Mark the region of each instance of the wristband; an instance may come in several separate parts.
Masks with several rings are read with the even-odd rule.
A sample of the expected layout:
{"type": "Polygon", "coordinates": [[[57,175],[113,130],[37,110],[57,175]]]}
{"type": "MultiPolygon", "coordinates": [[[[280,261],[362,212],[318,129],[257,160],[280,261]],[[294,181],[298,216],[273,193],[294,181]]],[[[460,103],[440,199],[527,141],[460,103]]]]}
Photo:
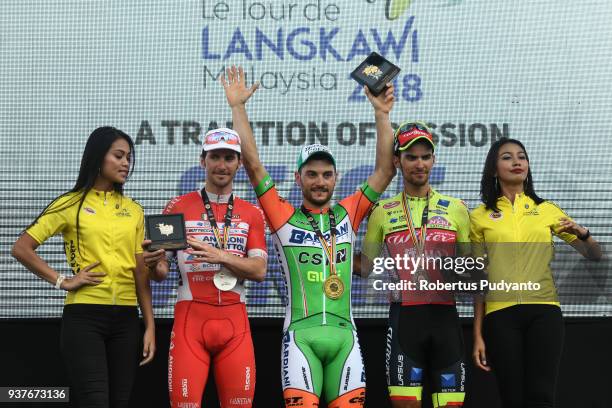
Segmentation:
{"type": "Polygon", "coordinates": [[[66,276],[62,274],[59,274],[55,284],[55,288],[57,289],[61,289],[61,285],[62,283],[66,278],[66,276]]]}
{"type": "Polygon", "coordinates": [[[582,236],[578,236],[578,239],[582,241],[586,241],[591,235],[589,230],[587,228],[587,233],[582,236]]]}

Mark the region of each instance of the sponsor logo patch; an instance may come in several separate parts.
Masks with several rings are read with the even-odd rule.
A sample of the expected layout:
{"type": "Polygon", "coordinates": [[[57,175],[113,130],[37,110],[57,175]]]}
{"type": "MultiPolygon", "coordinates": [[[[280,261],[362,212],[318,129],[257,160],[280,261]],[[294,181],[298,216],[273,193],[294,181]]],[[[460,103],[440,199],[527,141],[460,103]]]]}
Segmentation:
{"type": "Polygon", "coordinates": [[[441,374],[441,387],[444,388],[453,388],[457,385],[456,384],[455,374],[441,374]]]}
{"type": "Polygon", "coordinates": [[[116,216],[121,217],[131,217],[131,213],[125,208],[123,208],[123,209],[115,214],[116,216]]]}
{"type": "Polygon", "coordinates": [[[421,368],[412,367],[410,373],[410,380],[415,382],[419,382],[422,381],[423,371],[421,368]]]}
{"type": "Polygon", "coordinates": [[[435,217],[431,217],[428,221],[428,225],[439,226],[446,227],[450,227],[451,225],[449,221],[443,217],[439,216],[433,216],[435,217]]]}
{"type": "Polygon", "coordinates": [[[394,201],[387,203],[383,205],[383,208],[386,209],[390,209],[395,207],[399,205],[401,203],[398,201],[394,201]]]}
{"type": "Polygon", "coordinates": [[[449,200],[439,199],[437,203],[438,206],[446,208],[450,205],[450,202],[448,201],[449,200]]]}

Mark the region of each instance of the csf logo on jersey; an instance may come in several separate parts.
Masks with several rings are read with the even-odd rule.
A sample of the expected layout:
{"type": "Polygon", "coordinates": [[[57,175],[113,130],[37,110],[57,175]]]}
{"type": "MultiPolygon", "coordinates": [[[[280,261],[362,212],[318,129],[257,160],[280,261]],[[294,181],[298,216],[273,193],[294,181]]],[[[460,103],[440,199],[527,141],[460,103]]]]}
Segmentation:
{"type": "MultiPolygon", "coordinates": [[[[321,245],[317,234],[313,232],[300,229],[292,229],[291,234],[289,240],[290,243],[299,244],[304,244],[310,246],[314,245],[319,246],[321,245]]],[[[344,222],[337,226],[336,240],[340,242],[340,239],[348,234],[348,222],[344,222]]],[[[329,231],[323,234],[324,239],[329,242],[330,238],[330,235],[329,231]]]]}
{"type": "Polygon", "coordinates": [[[95,215],[96,213],[97,212],[93,209],[89,207],[84,207],[84,211],[89,214],[95,215]]]}
{"type": "Polygon", "coordinates": [[[358,391],[357,395],[351,397],[348,402],[351,404],[359,404],[355,406],[362,406],[365,401],[365,391],[361,390],[361,391],[356,390],[352,393],[354,393],[358,391]]]}
{"type": "MultiPolygon", "coordinates": [[[[298,262],[301,264],[305,264],[320,265],[324,262],[327,266],[329,263],[326,256],[321,253],[317,253],[301,252],[298,256],[298,262]]],[[[347,248],[341,248],[336,251],[336,259],[335,263],[339,264],[347,261],[347,248]]]]}

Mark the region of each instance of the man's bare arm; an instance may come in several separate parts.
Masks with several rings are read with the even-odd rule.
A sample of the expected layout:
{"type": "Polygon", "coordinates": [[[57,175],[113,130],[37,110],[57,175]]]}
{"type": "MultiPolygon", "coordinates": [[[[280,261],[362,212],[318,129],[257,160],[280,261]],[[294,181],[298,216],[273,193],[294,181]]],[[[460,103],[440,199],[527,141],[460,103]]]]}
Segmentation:
{"type": "Polygon", "coordinates": [[[385,92],[376,97],[371,94],[366,86],[364,90],[374,109],[377,134],[375,169],[368,179],[369,186],[375,191],[382,193],[386,188],[396,174],[396,170],[393,164],[393,131],[389,117],[395,99],[393,94],[394,90],[393,86],[389,84],[385,92]]]}
{"type": "Polygon", "coordinates": [[[246,110],[246,103],[259,87],[259,83],[254,83],[251,87],[247,87],[245,75],[242,67],[237,67],[233,66],[227,69],[225,75],[220,78],[220,82],[224,89],[228,104],[231,109],[234,130],[239,134],[241,141],[241,156],[242,162],[252,185],[257,186],[264,178],[267,172],[260,160],[255,141],[246,110]]]}

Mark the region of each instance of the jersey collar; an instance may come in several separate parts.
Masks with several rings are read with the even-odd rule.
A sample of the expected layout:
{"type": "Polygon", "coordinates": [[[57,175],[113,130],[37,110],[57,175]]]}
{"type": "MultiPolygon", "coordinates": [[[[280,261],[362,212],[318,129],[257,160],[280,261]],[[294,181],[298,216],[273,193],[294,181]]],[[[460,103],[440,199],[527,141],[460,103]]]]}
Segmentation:
{"type": "Polygon", "coordinates": [[[315,214],[324,214],[328,213],[331,207],[328,207],[330,206],[320,209],[314,209],[310,208],[303,204],[302,204],[308,211],[309,212],[315,214]]]}
{"type": "MultiPolygon", "coordinates": [[[[416,197],[410,196],[404,192],[402,191],[403,192],[399,194],[401,198],[401,194],[404,194],[407,200],[412,201],[426,200],[426,197],[416,197]]],[[[429,198],[431,202],[438,194],[438,192],[430,186],[429,193],[429,198]]]]}
{"type": "MultiPolygon", "coordinates": [[[[220,204],[227,204],[229,200],[229,198],[232,193],[226,194],[216,194],[206,190],[206,192],[208,196],[211,203],[220,204]]],[[[200,191],[198,191],[199,196],[200,195],[200,191]]]]}
{"type": "MultiPolygon", "coordinates": [[[[524,201],[524,200],[530,198],[523,192],[515,195],[515,203],[524,201]]],[[[506,196],[502,195],[502,196],[498,198],[498,202],[504,202],[512,206],[512,203],[506,196]]]]}
{"type": "Polygon", "coordinates": [[[96,198],[103,200],[109,200],[109,199],[117,197],[118,193],[114,190],[109,191],[105,191],[97,190],[92,188],[91,191],[96,198]]]}

